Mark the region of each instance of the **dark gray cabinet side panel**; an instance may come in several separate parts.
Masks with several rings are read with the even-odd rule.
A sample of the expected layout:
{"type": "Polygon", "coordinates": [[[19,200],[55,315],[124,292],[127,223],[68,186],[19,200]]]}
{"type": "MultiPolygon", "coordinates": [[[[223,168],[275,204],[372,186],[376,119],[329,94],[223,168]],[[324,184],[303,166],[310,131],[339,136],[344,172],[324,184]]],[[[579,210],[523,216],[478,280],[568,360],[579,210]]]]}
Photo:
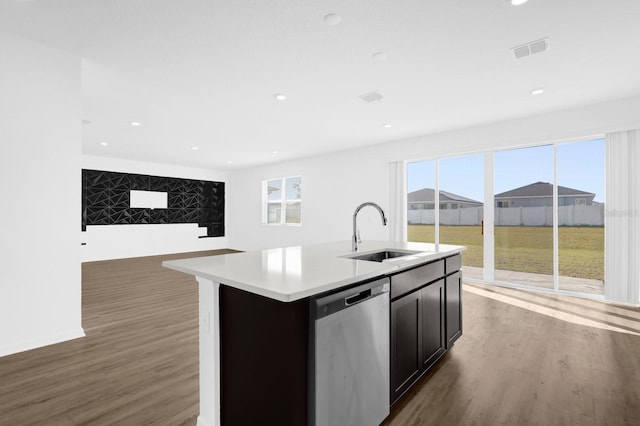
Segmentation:
{"type": "Polygon", "coordinates": [[[266,425],[295,426],[307,424],[308,413],[309,311],[309,304],[307,299],[289,303],[281,302],[227,286],[220,285],[220,407],[221,425],[266,425]]]}
{"type": "Polygon", "coordinates": [[[447,348],[450,348],[453,344],[462,334],[462,287],[461,289],[462,276],[461,272],[457,272],[446,277],[445,287],[446,289],[446,319],[447,341],[447,348]]]}
{"type": "Polygon", "coordinates": [[[442,279],[425,287],[421,291],[421,298],[422,336],[422,359],[423,369],[426,370],[432,366],[446,351],[445,331],[445,280],[442,279]]]}
{"type": "Polygon", "coordinates": [[[421,332],[420,309],[420,292],[417,291],[391,303],[391,401],[395,401],[411,386],[421,373],[421,357],[420,336],[421,332]]]}

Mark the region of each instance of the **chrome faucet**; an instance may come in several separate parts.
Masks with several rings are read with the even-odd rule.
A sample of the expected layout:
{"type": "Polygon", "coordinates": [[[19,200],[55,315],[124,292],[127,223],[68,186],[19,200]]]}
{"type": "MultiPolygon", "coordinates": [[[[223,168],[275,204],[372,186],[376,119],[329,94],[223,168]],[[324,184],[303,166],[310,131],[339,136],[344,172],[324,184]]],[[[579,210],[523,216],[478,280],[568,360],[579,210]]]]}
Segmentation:
{"type": "Polygon", "coordinates": [[[360,238],[359,230],[358,232],[357,227],[357,215],[362,208],[366,206],[371,206],[376,208],[381,215],[383,227],[387,225],[387,219],[384,212],[381,207],[377,204],[372,202],[365,202],[358,206],[355,210],[353,217],[353,226],[352,247],[352,251],[358,251],[358,244],[362,242],[360,238]]]}

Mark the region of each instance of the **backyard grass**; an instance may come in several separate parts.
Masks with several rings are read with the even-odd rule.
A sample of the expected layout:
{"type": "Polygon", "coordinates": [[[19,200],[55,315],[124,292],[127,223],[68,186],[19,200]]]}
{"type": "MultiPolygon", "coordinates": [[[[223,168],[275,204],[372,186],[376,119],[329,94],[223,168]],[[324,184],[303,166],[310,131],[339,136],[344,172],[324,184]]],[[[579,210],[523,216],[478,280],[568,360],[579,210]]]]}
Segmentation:
{"type": "MultiPolygon", "coordinates": [[[[551,227],[499,226],[495,228],[495,269],[553,275],[553,236],[551,227]]],[[[604,227],[559,227],[559,274],[563,276],[604,280],[604,227]]],[[[440,226],[440,242],[444,244],[464,245],[468,248],[463,255],[463,261],[465,266],[483,267],[483,238],[480,226],[440,226]]],[[[434,242],[434,225],[408,225],[408,241],[434,242]]]]}

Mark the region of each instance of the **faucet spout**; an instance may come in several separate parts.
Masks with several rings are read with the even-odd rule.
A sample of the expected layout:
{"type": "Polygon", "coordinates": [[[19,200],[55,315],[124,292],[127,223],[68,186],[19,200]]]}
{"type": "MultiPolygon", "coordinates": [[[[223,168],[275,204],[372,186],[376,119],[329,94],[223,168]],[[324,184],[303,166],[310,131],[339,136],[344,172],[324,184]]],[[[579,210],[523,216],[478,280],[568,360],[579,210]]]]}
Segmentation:
{"type": "Polygon", "coordinates": [[[352,251],[358,251],[358,244],[361,243],[359,232],[357,229],[357,216],[359,212],[363,207],[367,206],[371,206],[377,209],[380,214],[382,221],[382,225],[385,226],[387,225],[387,219],[385,214],[382,208],[378,204],[371,202],[365,202],[358,206],[355,210],[353,217],[353,226],[352,247],[352,251]]]}

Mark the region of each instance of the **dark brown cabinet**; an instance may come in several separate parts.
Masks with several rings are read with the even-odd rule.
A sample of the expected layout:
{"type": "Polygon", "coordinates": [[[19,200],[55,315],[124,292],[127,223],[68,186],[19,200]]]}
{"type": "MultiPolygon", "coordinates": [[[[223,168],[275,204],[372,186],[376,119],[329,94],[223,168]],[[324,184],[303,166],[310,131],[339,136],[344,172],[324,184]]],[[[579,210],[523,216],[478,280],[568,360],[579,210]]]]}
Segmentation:
{"type": "Polygon", "coordinates": [[[391,375],[392,391],[391,400],[394,401],[407,391],[419,377],[441,357],[446,350],[445,341],[445,323],[444,278],[418,289],[391,302],[391,375]]]}
{"type": "Polygon", "coordinates": [[[447,348],[450,348],[453,344],[462,334],[462,321],[461,298],[461,294],[462,288],[461,284],[462,278],[461,272],[458,271],[446,277],[446,326],[447,348]]]}
{"type": "MultiPolygon", "coordinates": [[[[314,353],[311,344],[311,317],[310,298],[285,303],[221,284],[219,292],[220,384],[220,416],[223,424],[245,425],[262,424],[297,425],[307,424],[313,409],[308,395],[315,379],[310,374],[310,360],[314,353]]],[[[430,368],[438,361],[462,334],[461,289],[461,255],[454,255],[390,275],[391,288],[390,317],[390,403],[395,403],[430,368]]]]}
{"type": "Polygon", "coordinates": [[[219,294],[220,320],[220,417],[222,425],[267,425],[294,426],[307,424],[309,413],[308,391],[309,387],[309,348],[310,318],[309,303],[307,299],[290,302],[282,302],[224,285],[220,285],[219,294]]]}
{"type": "Polygon", "coordinates": [[[395,402],[438,360],[462,333],[461,302],[461,255],[456,255],[449,258],[438,260],[391,276],[391,402],[395,402]]]}
{"type": "Polygon", "coordinates": [[[445,280],[441,279],[419,290],[421,294],[422,350],[421,358],[423,371],[429,368],[446,352],[445,333],[445,280]]]}
{"type": "Polygon", "coordinates": [[[420,339],[422,325],[420,316],[421,308],[420,291],[416,291],[391,303],[391,360],[392,364],[391,373],[392,401],[404,393],[418,378],[422,370],[420,339]]]}

